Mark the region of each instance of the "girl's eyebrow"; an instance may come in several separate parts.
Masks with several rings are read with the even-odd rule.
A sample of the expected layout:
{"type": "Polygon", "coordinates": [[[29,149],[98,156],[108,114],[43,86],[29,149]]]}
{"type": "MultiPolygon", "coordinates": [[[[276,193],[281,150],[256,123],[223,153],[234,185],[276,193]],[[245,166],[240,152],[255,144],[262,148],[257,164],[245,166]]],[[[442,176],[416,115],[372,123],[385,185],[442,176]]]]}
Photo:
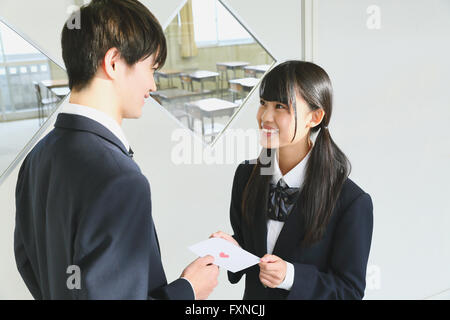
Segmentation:
{"type": "MultiPolygon", "coordinates": [[[[279,104],[284,106],[288,108],[290,107],[286,104],[280,101],[272,101],[276,104],[279,104]]],[[[262,101],[267,102],[265,99],[261,98],[259,99],[262,101]]]]}

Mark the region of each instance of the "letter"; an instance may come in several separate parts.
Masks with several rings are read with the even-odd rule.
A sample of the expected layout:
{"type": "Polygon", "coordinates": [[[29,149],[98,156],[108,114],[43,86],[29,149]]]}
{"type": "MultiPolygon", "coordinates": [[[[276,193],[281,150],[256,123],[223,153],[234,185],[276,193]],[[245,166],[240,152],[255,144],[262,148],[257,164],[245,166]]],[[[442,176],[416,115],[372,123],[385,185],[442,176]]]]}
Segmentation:
{"type": "Polygon", "coordinates": [[[235,305],[230,305],[230,308],[229,311],[231,315],[233,312],[233,308],[234,310],[235,305]]]}
{"type": "Polygon", "coordinates": [[[203,152],[204,144],[203,140],[198,138],[194,138],[193,140],[192,138],[193,146],[193,164],[203,164],[203,152]]]}
{"type": "Polygon", "coordinates": [[[67,21],[67,28],[70,30],[76,29],[80,30],[81,28],[81,18],[80,9],[78,6],[72,5],[68,7],[67,12],[67,13],[71,15],[67,21]]]}
{"type": "Polygon", "coordinates": [[[243,305],[237,305],[236,308],[237,306],[236,314],[243,314],[241,310],[242,306],[243,305]]]}
{"type": "Polygon", "coordinates": [[[203,153],[203,161],[205,165],[211,165],[215,163],[216,161],[216,151],[212,147],[208,146],[204,148],[203,153]]]}
{"type": "Polygon", "coordinates": [[[249,305],[250,306],[243,305],[243,313],[246,314],[251,314],[251,306],[249,305]]]}
{"type": "Polygon", "coordinates": [[[256,313],[254,310],[255,307],[259,308],[258,307],[260,306],[256,305],[253,305],[251,308],[251,313],[254,314],[258,314],[258,310],[256,313]]]}
{"type": "Polygon", "coordinates": [[[371,265],[367,267],[367,274],[366,279],[367,285],[367,289],[372,290],[376,290],[381,288],[381,274],[380,267],[376,265],[371,265]]]}
{"type": "Polygon", "coordinates": [[[69,276],[66,282],[67,288],[70,290],[77,289],[81,289],[81,272],[79,266],[74,265],[70,265],[67,269],[66,273],[70,275],[73,271],[74,273],[70,276],[69,276]]]}
{"type": "Polygon", "coordinates": [[[185,315],[186,314],[187,314],[191,315],[192,313],[191,308],[190,307],[186,307],[185,315]]]}
{"type": "Polygon", "coordinates": [[[242,305],[230,305],[230,314],[231,312],[232,307],[236,307],[234,308],[236,309],[234,314],[242,314],[241,309],[242,305]]]}
{"type": "Polygon", "coordinates": [[[213,317],[215,318],[217,316],[219,309],[219,307],[214,308],[216,307],[212,307],[213,309],[214,314],[213,317]]]}
{"type": "Polygon", "coordinates": [[[381,27],[381,18],[380,7],[376,5],[371,5],[366,9],[367,14],[372,14],[368,17],[366,25],[368,29],[371,30],[376,29],[380,29],[381,27]]]}
{"type": "Polygon", "coordinates": [[[260,311],[259,316],[262,317],[265,315],[265,305],[260,305],[260,311]]]}
{"type": "Polygon", "coordinates": [[[202,307],[196,307],[195,310],[194,314],[200,314],[201,316],[202,312],[202,307]]]}
{"type": "Polygon", "coordinates": [[[182,129],[177,129],[172,132],[171,140],[179,143],[172,148],[171,158],[172,162],[176,165],[185,164],[190,164],[192,160],[191,136],[186,134],[186,130],[182,129]]]}

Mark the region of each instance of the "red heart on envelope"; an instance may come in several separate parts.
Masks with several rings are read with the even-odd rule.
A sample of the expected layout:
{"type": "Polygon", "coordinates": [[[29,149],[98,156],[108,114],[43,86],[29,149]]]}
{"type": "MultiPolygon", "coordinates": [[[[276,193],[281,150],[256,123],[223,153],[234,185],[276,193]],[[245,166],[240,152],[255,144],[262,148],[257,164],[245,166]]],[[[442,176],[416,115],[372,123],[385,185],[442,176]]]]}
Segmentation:
{"type": "Polygon", "coordinates": [[[224,258],[229,258],[229,255],[225,254],[224,252],[220,252],[219,257],[224,258]]]}

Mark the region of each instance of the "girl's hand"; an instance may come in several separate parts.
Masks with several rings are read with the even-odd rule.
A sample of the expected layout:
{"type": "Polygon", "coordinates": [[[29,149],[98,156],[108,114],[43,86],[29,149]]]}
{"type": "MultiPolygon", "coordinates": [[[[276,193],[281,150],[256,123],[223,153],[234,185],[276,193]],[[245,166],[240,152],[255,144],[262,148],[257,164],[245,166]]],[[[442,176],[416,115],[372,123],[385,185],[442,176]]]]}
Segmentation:
{"type": "Polygon", "coordinates": [[[260,273],[259,277],[262,284],[267,287],[275,288],[283,282],[286,276],[287,266],[286,262],[282,259],[274,255],[265,254],[261,259],[261,262],[259,263],[260,269],[260,273]]]}
{"type": "Polygon", "coordinates": [[[214,233],[208,238],[221,238],[226,240],[230,242],[239,247],[241,247],[240,246],[236,240],[231,236],[228,234],[221,231],[219,231],[214,233]]]}

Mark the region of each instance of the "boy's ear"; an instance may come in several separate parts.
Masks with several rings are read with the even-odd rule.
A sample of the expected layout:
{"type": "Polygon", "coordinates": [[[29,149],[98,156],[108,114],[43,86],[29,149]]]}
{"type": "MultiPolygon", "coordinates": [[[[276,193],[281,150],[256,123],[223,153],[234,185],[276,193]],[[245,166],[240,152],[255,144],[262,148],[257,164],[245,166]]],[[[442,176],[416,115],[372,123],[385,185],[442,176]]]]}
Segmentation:
{"type": "Polygon", "coordinates": [[[119,50],[116,48],[110,48],[106,53],[103,62],[103,70],[107,76],[111,79],[115,79],[117,76],[117,68],[120,58],[121,58],[119,50]]]}

